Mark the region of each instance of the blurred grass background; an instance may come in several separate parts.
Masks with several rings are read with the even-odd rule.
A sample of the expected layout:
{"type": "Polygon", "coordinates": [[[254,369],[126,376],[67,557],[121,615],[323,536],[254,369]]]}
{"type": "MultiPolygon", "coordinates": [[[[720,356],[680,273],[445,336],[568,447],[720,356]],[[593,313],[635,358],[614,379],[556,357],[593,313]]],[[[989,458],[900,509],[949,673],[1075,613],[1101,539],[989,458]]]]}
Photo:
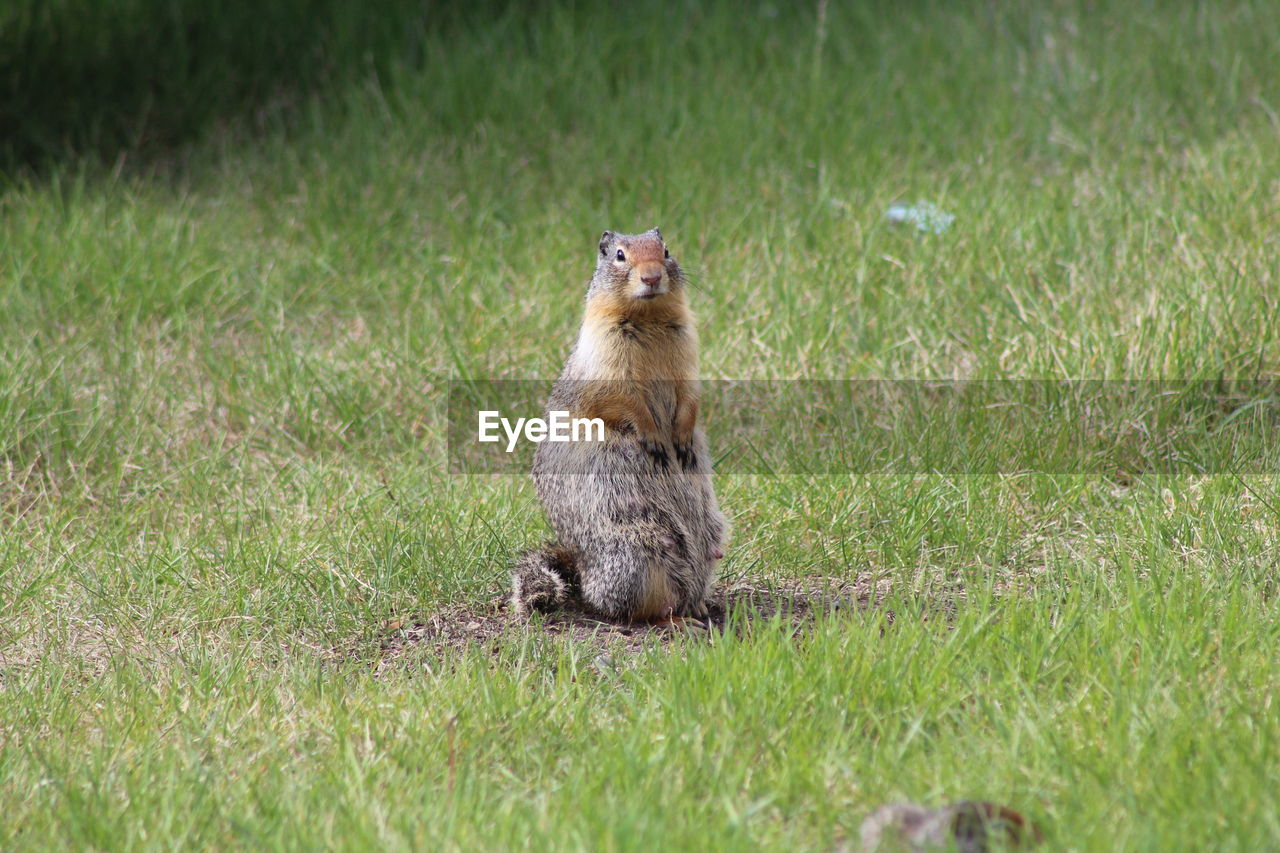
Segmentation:
{"type": "MultiPolygon", "coordinates": [[[[4,82],[0,127],[5,165],[40,169],[88,156],[111,162],[120,156],[161,159],[204,134],[237,122],[256,130],[296,118],[299,105],[310,97],[404,65],[420,65],[429,35],[442,36],[461,22],[458,4],[383,2],[376,12],[333,0],[285,0],[273,3],[213,5],[185,0],[109,0],[101,2],[15,0],[0,10],[0,77],[4,82]]],[[[474,21],[495,13],[500,4],[468,6],[474,21]]]]}
{"type": "MultiPolygon", "coordinates": [[[[281,3],[18,2],[0,8],[0,802],[3,848],[281,847],[828,848],[847,842],[862,815],[886,800],[992,797],[1043,819],[1055,846],[1089,849],[1269,849],[1280,839],[1275,718],[1277,481],[1265,473],[1079,475],[1051,448],[1031,447],[1053,471],[958,477],[930,471],[720,478],[717,486],[737,531],[723,571],[728,582],[828,578],[889,586],[886,603],[797,639],[764,625],[749,641],[647,654],[601,673],[585,648],[528,630],[496,650],[439,660],[426,648],[383,665],[382,623],[500,594],[511,554],[545,534],[526,478],[450,476],[444,460],[444,393],[455,378],[553,378],[575,333],[598,232],[660,227],[694,279],[706,377],[736,379],[1276,379],[1280,24],[1270,2],[1167,2],[492,5],[281,3]],[[924,236],[883,222],[891,202],[929,199],[957,216],[947,234],[924,236]]],[[[773,431],[805,430],[803,411],[773,431]]]]}

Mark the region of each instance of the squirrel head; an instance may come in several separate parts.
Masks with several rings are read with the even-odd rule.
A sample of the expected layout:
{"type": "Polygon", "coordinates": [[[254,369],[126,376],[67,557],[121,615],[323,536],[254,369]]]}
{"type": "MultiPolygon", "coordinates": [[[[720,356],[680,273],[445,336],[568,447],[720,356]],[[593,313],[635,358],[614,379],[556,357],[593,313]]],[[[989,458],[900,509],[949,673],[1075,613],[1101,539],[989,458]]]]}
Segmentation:
{"type": "Polygon", "coordinates": [[[630,303],[638,308],[648,303],[657,305],[674,300],[683,301],[685,278],[677,262],[670,254],[659,230],[653,228],[643,234],[627,235],[604,230],[599,243],[596,268],[588,294],[588,300],[600,295],[607,295],[610,300],[622,304],[630,303]]]}

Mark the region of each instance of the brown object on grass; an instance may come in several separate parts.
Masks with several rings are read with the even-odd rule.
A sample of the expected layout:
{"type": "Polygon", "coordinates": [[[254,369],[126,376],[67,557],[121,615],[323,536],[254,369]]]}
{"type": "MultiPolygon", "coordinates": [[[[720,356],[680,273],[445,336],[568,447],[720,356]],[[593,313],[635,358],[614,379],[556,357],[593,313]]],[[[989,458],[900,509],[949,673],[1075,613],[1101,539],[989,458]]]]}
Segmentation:
{"type": "Polygon", "coordinates": [[[1025,849],[1041,842],[1044,838],[1035,825],[1015,810],[986,801],[963,801],[940,808],[931,808],[912,803],[899,803],[882,806],[863,821],[860,831],[862,846],[865,851],[887,850],[927,851],[953,849],[966,853],[985,853],[993,840],[1011,849],[1025,849]]]}

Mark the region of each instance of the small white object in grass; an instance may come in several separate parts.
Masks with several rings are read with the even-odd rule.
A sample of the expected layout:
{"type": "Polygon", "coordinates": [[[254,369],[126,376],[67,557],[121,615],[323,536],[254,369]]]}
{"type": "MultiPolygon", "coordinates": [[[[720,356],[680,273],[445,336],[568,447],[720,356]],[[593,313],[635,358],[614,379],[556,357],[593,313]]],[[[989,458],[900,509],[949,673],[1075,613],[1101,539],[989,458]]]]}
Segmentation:
{"type": "Polygon", "coordinates": [[[920,201],[913,205],[903,204],[895,204],[889,207],[885,217],[891,222],[901,224],[913,224],[920,232],[940,234],[947,230],[955,220],[954,215],[947,213],[930,202],[920,201]]]}

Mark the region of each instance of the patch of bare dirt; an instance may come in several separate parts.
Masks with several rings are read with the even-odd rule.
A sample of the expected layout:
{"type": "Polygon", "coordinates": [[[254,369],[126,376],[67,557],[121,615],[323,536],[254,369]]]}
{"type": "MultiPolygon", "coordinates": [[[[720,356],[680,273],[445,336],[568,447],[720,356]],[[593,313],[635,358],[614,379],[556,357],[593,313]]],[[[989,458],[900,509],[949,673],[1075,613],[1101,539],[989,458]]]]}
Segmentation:
{"type": "MultiPolygon", "coordinates": [[[[531,631],[553,638],[566,638],[592,647],[637,652],[651,642],[666,644],[680,638],[712,642],[723,632],[749,633],[753,625],[778,620],[799,630],[817,615],[860,612],[881,603],[890,588],[888,578],[878,580],[836,581],[778,581],[765,586],[738,584],[717,590],[709,606],[709,618],[704,621],[689,620],[676,625],[611,622],[574,607],[525,619],[510,613],[505,598],[471,606],[455,605],[427,614],[389,620],[381,626],[379,639],[380,653],[375,665],[380,673],[407,656],[427,651],[442,654],[480,648],[496,654],[505,646],[526,639],[531,631]]],[[[350,660],[362,657],[355,647],[347,653],[337,652],[338,657],[350,660]]],[[[893,619],[892,611],[885,613],[888,621],[893,619]]]]}

